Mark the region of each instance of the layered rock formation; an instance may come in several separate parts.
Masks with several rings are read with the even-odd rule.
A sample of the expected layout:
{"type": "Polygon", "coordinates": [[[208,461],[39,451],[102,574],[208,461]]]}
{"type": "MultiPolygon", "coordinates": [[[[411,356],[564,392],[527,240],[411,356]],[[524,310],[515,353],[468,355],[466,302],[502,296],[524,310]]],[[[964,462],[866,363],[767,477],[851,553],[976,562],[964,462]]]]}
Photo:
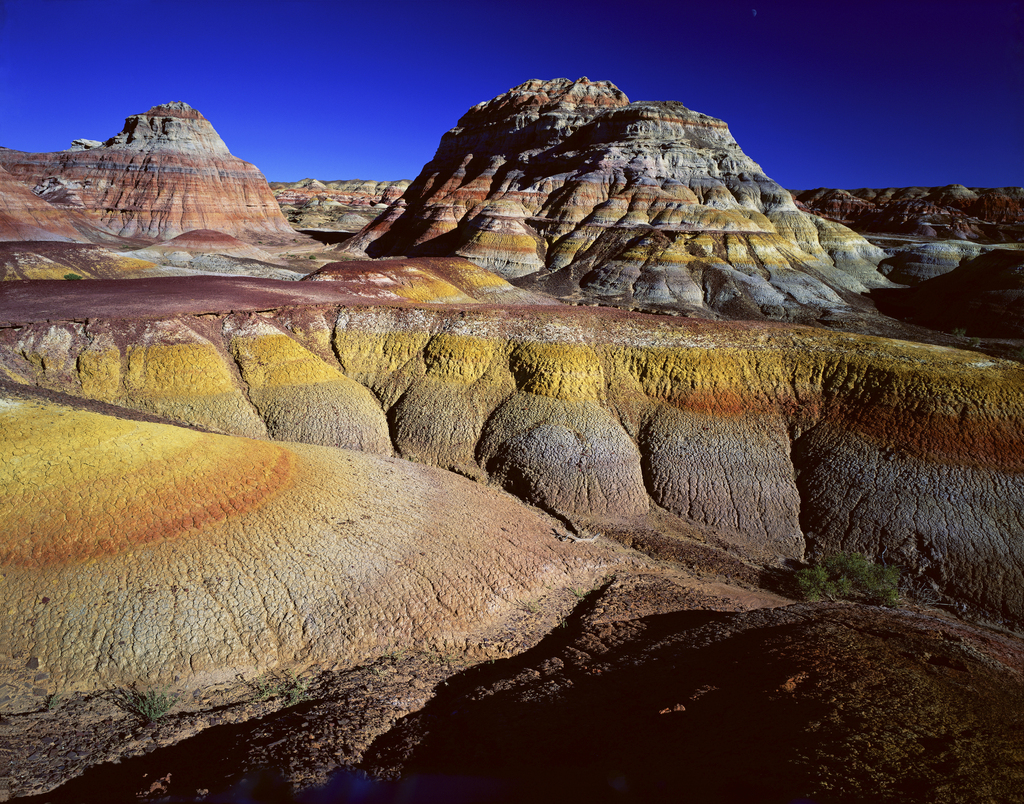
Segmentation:
{"type": "Polygon", "coordinates": [[[321,181],[308,178],[297,182],[271,182],[270,186],[279,204],[300,207],[306,206],[316,199],[322,205],[328,203],[351,206],[376,206],[382,204],[386,206],[399,198],[411,183],[407,180],[388,181],[358,180],[321,181]]]}
{"type": "MultiPolygon", "coordinates": [[[[0,165],[0,241],[74,241],[86,239],[82,232],[89,228],[82,218],[52,204],[32,193],[29,187],[21,183],[0,165]]],[[[5,149],[0,149],[0,162],[5,154],[12,153],[5,149]]]]}
{"type": "Polygon", "coordinates": [[[383,215],[342,247],[376,257],[400,255],[462,255],[513,280],[571,299],[744,318],[813,318],[823,312],[848,311],[848,296],[889,282],[874,269],[883,254],[848,228],[798,210],[789,192],[772,181],[740,149],[722,121],[691,111],[676,102],[631,102],[611,83],[583,80],[530,81],[468,111],[442,139],[436,155],[406,191],[383,215]]]}
{"type": "Polygon", "coordinates": [[[247,240],[280,240],[293,235],[261,173],[254,166],[231,155],[222,139],[200,113],[181,102],[173,102],[127,118],[123,131],[98,146],[53,153],[30,153],[0,149],[0,166],[33,191],[36,206],[48,201],[47,209],[58,208],[74,212],[111,238],[126,238],[144,241],[166,240],[191,230],[213,229],[247,240]]]}
{"type": "Polygon", "coordinates": [[[325,229],[333,231],[355,232],[371,222],[383,208],[400,197],[410,183],[408,180],[379,182],[362,180],[349,180],[324,182],[314,179],[305,179],[298,182],[274,182],[270,185],[283,213],[296,229],[325,229]]]}
{"type": "Polygon", "coordinates": [[[261,248],[242,241],[225,233],[211,230],[193,230],[166,241],[154,244],[127,254],[132,257],[149,260],[164,267],[163,275],[220,274],[231,274],[282,280],[299,280],[304,274],[289,267],[287,261],[261,248]]]}
{"type": "Polygon", "coordinates": [[[919,187],[845,190],[822,188],[796,193],[797,200],[808,209],[820,215],[843,223],[861,232],[894,233],[941,239],[952,238],[993,242],[1024,242],[1024,187],[970,188],[955,184],[937,188],[919,187]]]}
{"type": "Polygon", "coordinates": [[[961,240],[944,240],[924,241],[916,240],[912,242],[898,242],[891,245],[880,243],[890,255],[879,264],[879,271],[895,283],[905,285],[914,285],[949,272],[963,263],[976,257],[989,249],[974,242],[961,240]]]}
{"type": "MultiPolygon", "coordinates": [[[[501,493],[438,470],[356,452],[220,436],[162,424],[117,418],[0,390],[0,477],[2,481],[0,555],[5,574],[0,589],[0,680],[41,669],[62,691],[185,678],[185,683],[204,685],[296,660],[351,664],[392,649],[472,649],[474,632],[504,616],[547,584],[591,583],[595,571],[611,559],[599,545],[562,545],[552,537],[552,521],[501,493]]],[[[274,388],[274,378],[265,378],[252,389],[274,388]]]]}
{"type": "MultiPolygon", "coordinates": [[[[551,512],[613,532],[642,525],[659,510],[684,529],[764,565],[803,557],[809,551],[858,550],[904,566],[923,583],[1007,623],[1024,623],[1022,546],[1016,535],[1024,532],[1024,369],[1015,362],[979,359],[978,354],[875,338],[769,325],[689,323],[606,310],[302,306],[267,313],[268,306],[223,296],[219,308],[179,305],[171,318],[102,319],[94,311],[84,323],[43,310],[31,317],[24,299],[3,315],[19,327],[0,330],[0,371],[16,382],[134,408],[228,432],[376,449],[492,482],[551,512]]],[[[333,283],[300,283],[330,289],[333,283]]]]}

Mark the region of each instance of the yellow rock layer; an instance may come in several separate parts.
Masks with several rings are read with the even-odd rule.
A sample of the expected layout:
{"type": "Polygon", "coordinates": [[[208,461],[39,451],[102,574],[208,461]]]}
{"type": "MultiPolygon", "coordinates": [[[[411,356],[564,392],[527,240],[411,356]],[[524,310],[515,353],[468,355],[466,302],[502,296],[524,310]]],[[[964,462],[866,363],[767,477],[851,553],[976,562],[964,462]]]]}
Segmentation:
{"type": "Polygon", "coordinates": [[[0,486],[5,490],[0,502],[0,518],[6,524],[0,536],[0,565],[41,567],[86,560],[119,553],[150,542],[179,538],[218,521],[253,510],[290,483],[293,459],[287,451],[272,443],[222,438],[177,427],[127,421],[40,402],[3,400],[0,421],[0,486]]]}

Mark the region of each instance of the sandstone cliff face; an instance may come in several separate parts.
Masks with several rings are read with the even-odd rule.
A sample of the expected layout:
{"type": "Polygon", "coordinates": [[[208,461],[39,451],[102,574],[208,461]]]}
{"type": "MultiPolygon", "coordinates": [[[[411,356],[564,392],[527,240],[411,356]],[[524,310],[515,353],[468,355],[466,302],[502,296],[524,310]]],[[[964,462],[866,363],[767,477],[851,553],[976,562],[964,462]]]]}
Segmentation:
{"type": "Polygon", "coordinates": [[[762,564],[802,557],[807,550],[858,550],[900,565],[947,595],[1010,624],[1024,624],[1022,556],[1024,527],[1024,368],[1010,361],[984,360],[974,353],[882,339],[780,326],[685,322],[602,309],[342,307],[332,305],[246,312],[190,314],[182,307],[172,319],[57,321],[51,316],[0,331],[0,370],[12,381],[147,411],[232,434],[276,437],[390,453],[491,482],[542,508],[600,528],[626,528],[658,511],[762,564]]]}
{"type": "Polygon", "coordinates": [[[50,206],[75,212],[109,236],[146,241],[169,239],[190,230],[213,229],[247,240],[279,240],[294,234],[281,214],[263,175],[252,165],[231,155],[222,139],[201,114],[182,102],[155,106],[146,113],[127,117],[123,131],[97,147],[52,153],[29,153],[0,149],[0,166],[29,188],[50,206]]]}
{"type": "Polygon", "coordinates": [[[920,187],[842,190],[825,188],[800,192],[796,196],[797,200],[808,209],[827,218],[843,223],[861,232],[906,234],[934,238],[952,238],[993,242],[1024,242],[1024,187],[970,188],[955,184],[936,188],[920,187]]]}
{"type": "Polygon", "coordinates": [[[532,80],[468,111],[442,139],[436,155],[398,201],[342,248],[372,255],[462,255],[524,285],[534,285],[562,297],[654,309],[678,309],[704,316],[812,318],[821,312],[847,309],[843,295],[889,284],[874,268],[884,254],[847,228],[798,210],[789,192],[768,178],[740,149],[722,121],[692,111],[675,102],[631,102],[610,82],[532,80]]]}

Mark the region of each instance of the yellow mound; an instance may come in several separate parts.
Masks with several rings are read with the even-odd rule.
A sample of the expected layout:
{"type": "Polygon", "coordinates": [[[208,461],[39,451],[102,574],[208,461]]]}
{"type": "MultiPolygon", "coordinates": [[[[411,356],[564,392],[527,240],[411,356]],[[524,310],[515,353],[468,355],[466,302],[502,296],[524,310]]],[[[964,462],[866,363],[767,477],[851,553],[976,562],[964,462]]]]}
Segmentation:
{"type": "Polygon", "coordinates": [[[255,509],[290,482],[295,458],[280,446],[264,442],[226,439],[177,427],[128,421],[37,402],[4,400],[0,422],[0,486],[5,490],[0,502],[0,564],[41,567],[117,554],[144,544],[194,533],[209,525],[255,509]]]}

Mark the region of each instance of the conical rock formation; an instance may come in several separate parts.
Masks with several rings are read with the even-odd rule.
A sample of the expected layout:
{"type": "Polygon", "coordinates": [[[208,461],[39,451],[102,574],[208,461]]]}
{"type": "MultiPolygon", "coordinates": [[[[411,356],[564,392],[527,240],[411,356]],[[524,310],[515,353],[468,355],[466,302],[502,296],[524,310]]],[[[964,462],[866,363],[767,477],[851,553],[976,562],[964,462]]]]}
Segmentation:
{"type": "Polygon", "coordinates": [[[76,147],[57,153],[28,153],[0,148],[0,165],[34,192],[37,205],[41,199],[52,207],[76,212],[110,236],[145,241],[166,240],[191,230],[214,229],[248,241],[281,239],[295,235],[282,214],[264,177],[256,167],[231,155],[224,141],[200,113],[182,102],[173,102],[127,118],[123,130],[97,147],[76,147]]]}
{"type": "Polygon", "coordinates": [[[376,257],[394,255],[462,255],[524,285],[535,285],[561,297],[653,309],[676,309],[707,316],[805,319],[848,308],[844,295],[890,284],[875,268],[884,254],[850,229],[799,210],[789,192],[770,179],[738,146],[723,121],[691,111],[678,102],[631,102],[614,84],[581,80],[529,81],[469,110],[443,139],[434,158],[398,201],[342,248],[376,257]]]}

